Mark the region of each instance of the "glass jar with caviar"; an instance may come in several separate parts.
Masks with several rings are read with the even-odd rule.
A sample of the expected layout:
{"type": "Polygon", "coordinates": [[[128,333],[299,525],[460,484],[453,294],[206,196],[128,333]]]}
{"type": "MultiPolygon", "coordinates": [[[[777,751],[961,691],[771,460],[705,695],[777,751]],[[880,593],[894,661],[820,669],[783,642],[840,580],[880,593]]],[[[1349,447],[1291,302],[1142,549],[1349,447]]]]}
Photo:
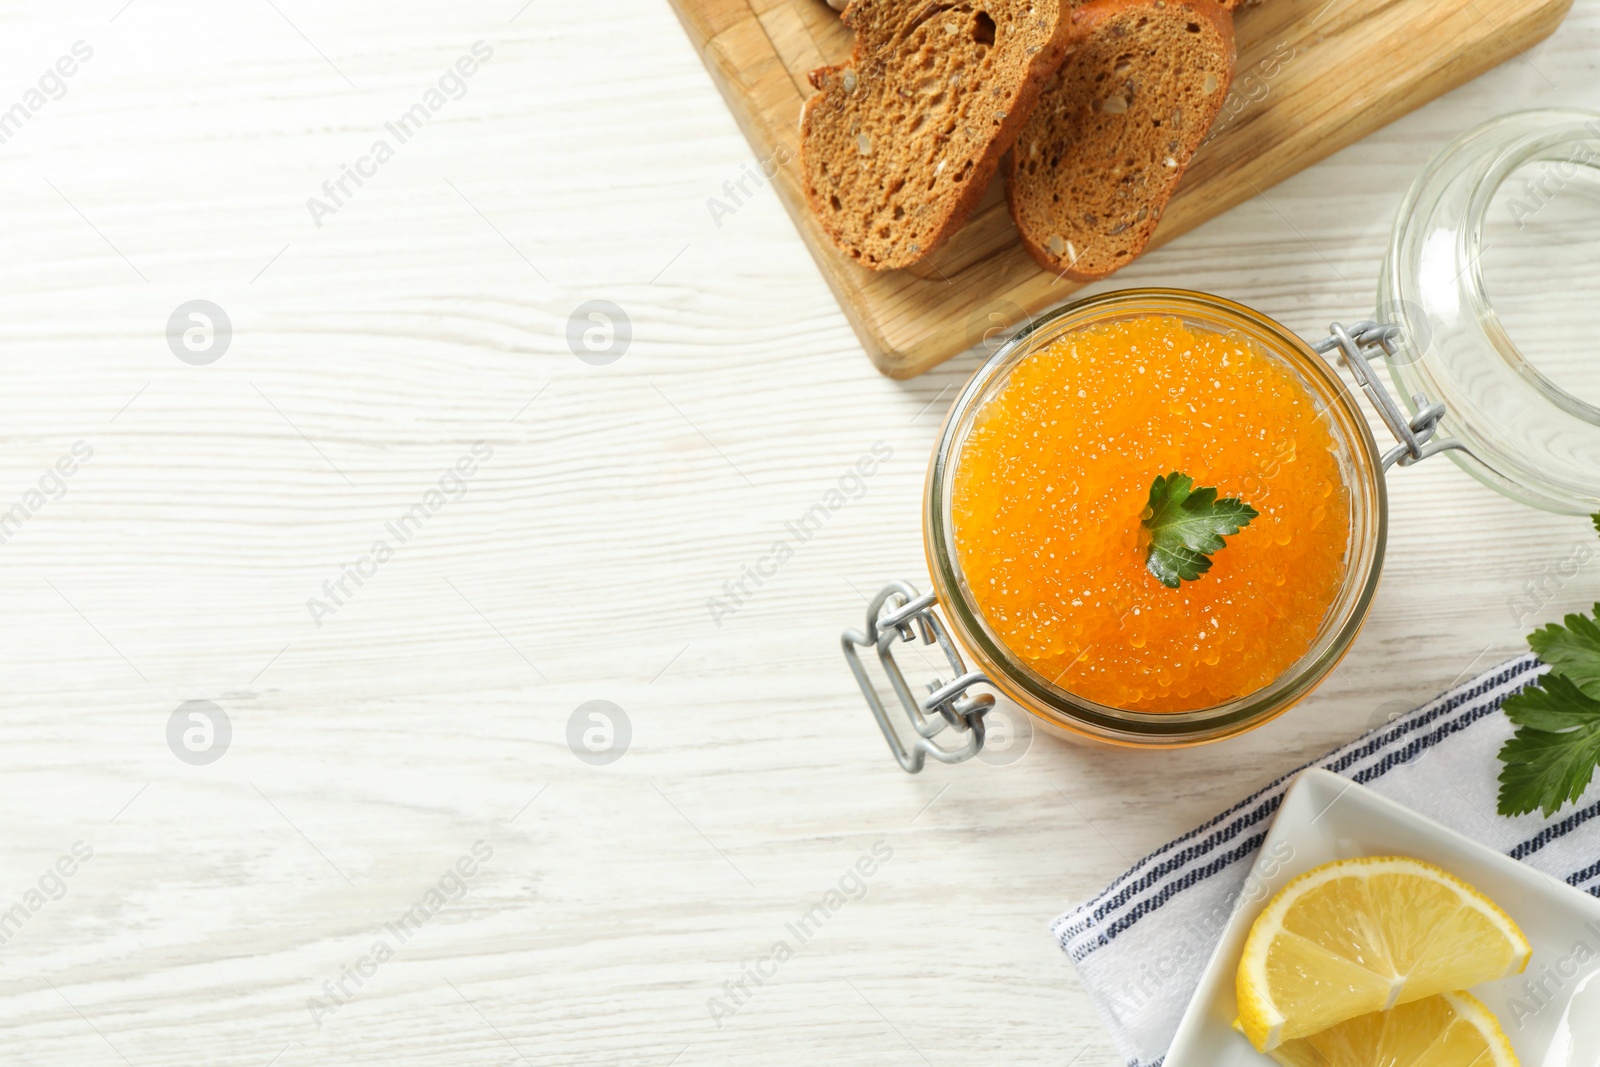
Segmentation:
{"type": "Polygon", "coordinates": [[[921,523],[933,592],[892,582],[868,605],[866,629],[846,631],[842,648],[897,761],[914,773],[928,758],[957,763],[982,751],[995,694],[1014,702],[1047,731],[1083,741],[1164,748],[1222,740],[1272,720],[1313,690],[1344,656],[1368,613],[1381,570],[1387,533],[1386,470],[1445,452],[1493,487],[1536,506],[1583,513],[1600,507],[1600,411],[1557,383],[1513,345],[1489,298],[1481,264],[1489,205],[1510,176],[1534,164],[1555,168],[1600,166],[1600,115],[1547,111],[1506,116],[1459,139],[1424,170],[1402,207],[1383,276],[1377,320],[1332,326],[1329,338],[1311,345],[1261,313],[1214,295],[1176,290],[1124,290],[1077,301],[1034,319],[1006,341],[967,383],[945,420],[931,459],[921,523]],[[915,694],[895,659],[894,645],[910,639],[939,644],[952,672],[915,694]],[[1210,506],[1244,520],[1214,526],[1209,554],[1171,541],[1171,528],[1210,506]],[[890,689],[915,732],[903,737],[859,654],[875,647],[890,689]],[[1366,395],[1397,443],[1381,450],[1344,375],[1366,395]],[[1405,407],[1377,379],[1378,362],[1387,363],[1405,407]],[[1171,550],[1183,575],[1151,562],[1171,550]]]}

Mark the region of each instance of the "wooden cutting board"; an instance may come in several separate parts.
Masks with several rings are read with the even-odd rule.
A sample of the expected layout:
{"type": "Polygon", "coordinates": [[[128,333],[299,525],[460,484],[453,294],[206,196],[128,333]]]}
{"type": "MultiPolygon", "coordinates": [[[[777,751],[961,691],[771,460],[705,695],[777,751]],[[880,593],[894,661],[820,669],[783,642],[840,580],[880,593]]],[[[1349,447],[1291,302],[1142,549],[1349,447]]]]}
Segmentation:
{"type": "MultiPolygon", "coordinates": [[[[1175,237],[1521,52],[1554,31],[1572,0],[1264,0],[1237,16],[1238,63],[1234,87],[1209,141],[1197,154],[1155,237],[1155,245],[1175,237]]],[[[811,69],[849,58],[852,36],[824,0],[670,0],[877,368],[891,377],[908,378],[989,339],[1029,315],[1063,300],[1076,286],[1039,268],[1022,248],[1006,208],[998,178],[965,228],[935,255],[908,269],[880,273],[866,270],[837,251],[812,218],[803,194],[798,152],[798,121],[811,69]]],[[[743,190],[731,190],[740,200],[760,188],[752,170],[743,190]]],[[[739,205],[724,192],[717,197],[731,210],[739,205]]]]}

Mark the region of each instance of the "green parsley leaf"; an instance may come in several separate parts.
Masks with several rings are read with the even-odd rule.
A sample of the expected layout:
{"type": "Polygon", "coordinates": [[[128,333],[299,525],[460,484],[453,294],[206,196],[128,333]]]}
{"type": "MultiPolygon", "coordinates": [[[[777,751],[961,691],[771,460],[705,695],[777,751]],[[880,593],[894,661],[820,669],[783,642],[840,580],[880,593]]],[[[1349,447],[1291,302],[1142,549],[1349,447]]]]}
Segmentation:
{"type": "Polygon", "coordinates": [[[1194,581],[1211,568],[1211,557],[1226,545],[1222,537],[1236,534],[1260,513],[1239,499],[1228,498],[1218,500],[1216,488],[1193,489],[1193,478],[1178,472],[1154,479],[1142,524],[1149,532],[1150,540],[1146,560],[1147,571],[1169,588],[1179,588],[1182,581],[1194,581]]]}
{"type": "Polygon", "coordinates": [[[1519,728],[1498,753],[1502,763],[1498,808],[1501,815],[1514,816],[1538,810],[1547,818],[1567,803],[1577,800],[1586,790],[1600,761],[1600,701],[1590,696],[1569,679],[1553,671],[1544,675],[1537,683],[1504,701],[1504,713],[1519,728]]]}
{"type": "MultiPolygon", "coordinates": [[[[1550,624],[1529,635],[1527,639],[1530,647],[1552,670],[1568,679],[1588,696],[1600,699],[1600,627],[1593,618],[1579,614],[1568,614],[1564,620],[1564,625],[1550,624]]],[[[1600,617],[1600,604],[1595,604],[1596,615],[1600,617]]]]}

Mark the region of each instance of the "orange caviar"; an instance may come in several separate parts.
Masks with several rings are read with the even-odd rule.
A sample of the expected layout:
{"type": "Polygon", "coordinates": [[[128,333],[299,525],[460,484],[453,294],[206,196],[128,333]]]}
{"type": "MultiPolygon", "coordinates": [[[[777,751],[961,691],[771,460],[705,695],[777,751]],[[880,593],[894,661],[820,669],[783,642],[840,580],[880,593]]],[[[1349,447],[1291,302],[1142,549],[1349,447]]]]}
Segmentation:
{"type": "Polygon", "coordinates": [[[1212,707],[1270,685],[1307,651],[1345,576],[1350,504],[1328,423],[1295,372],[1242,336],[1195,329],[1172,317],[1150,316],[1079,329],[1024,359],[979,411],[958,458],[952,500],[956,554],[972,595],[994,633],[1024,664],[1073,694],[1109,706],[1131,710],[1176,712],[1212,707]],[[1154,478],[1177,471],[1254,507],[1260,514],[1213,556],[1211,571],[1175,590],[1163,585],[1144,568],[1148,533],[1140,523],[1154,478]]]}

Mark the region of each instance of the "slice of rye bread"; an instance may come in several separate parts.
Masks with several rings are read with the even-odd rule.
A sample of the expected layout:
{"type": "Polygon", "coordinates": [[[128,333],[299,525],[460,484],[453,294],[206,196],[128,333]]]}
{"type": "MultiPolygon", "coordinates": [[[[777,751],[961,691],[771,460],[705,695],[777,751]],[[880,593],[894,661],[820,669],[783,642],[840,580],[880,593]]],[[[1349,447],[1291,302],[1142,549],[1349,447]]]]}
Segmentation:
{"type": "Polygon", "coordinates": [[[1234,67],[1235,50],[1231,16],[1212,0],[1094,0],[1072,14],[1073,38],[1058,78],[1045,90],[1005,164],[1009,207],[1025,246],[1042,267],[1082,282],[1104,277],[1135,259],[1146,247],[1195,150],[1202,144],[1228,93],[1234,67]]]}
{"type": "Polygon", "coordinates": [[[851,61],[812,72],[810,81],[820,91],[807,101],[801,117],[801,157],[807,198],[824,231],[841,250],[869,269],[886,270],[906,266],[929,255],[961,226],[980,198],[1045,83],[1059,65],[1068,39],[1070,0],[855,0],[841,16],[856,33],[851,61]]]}

